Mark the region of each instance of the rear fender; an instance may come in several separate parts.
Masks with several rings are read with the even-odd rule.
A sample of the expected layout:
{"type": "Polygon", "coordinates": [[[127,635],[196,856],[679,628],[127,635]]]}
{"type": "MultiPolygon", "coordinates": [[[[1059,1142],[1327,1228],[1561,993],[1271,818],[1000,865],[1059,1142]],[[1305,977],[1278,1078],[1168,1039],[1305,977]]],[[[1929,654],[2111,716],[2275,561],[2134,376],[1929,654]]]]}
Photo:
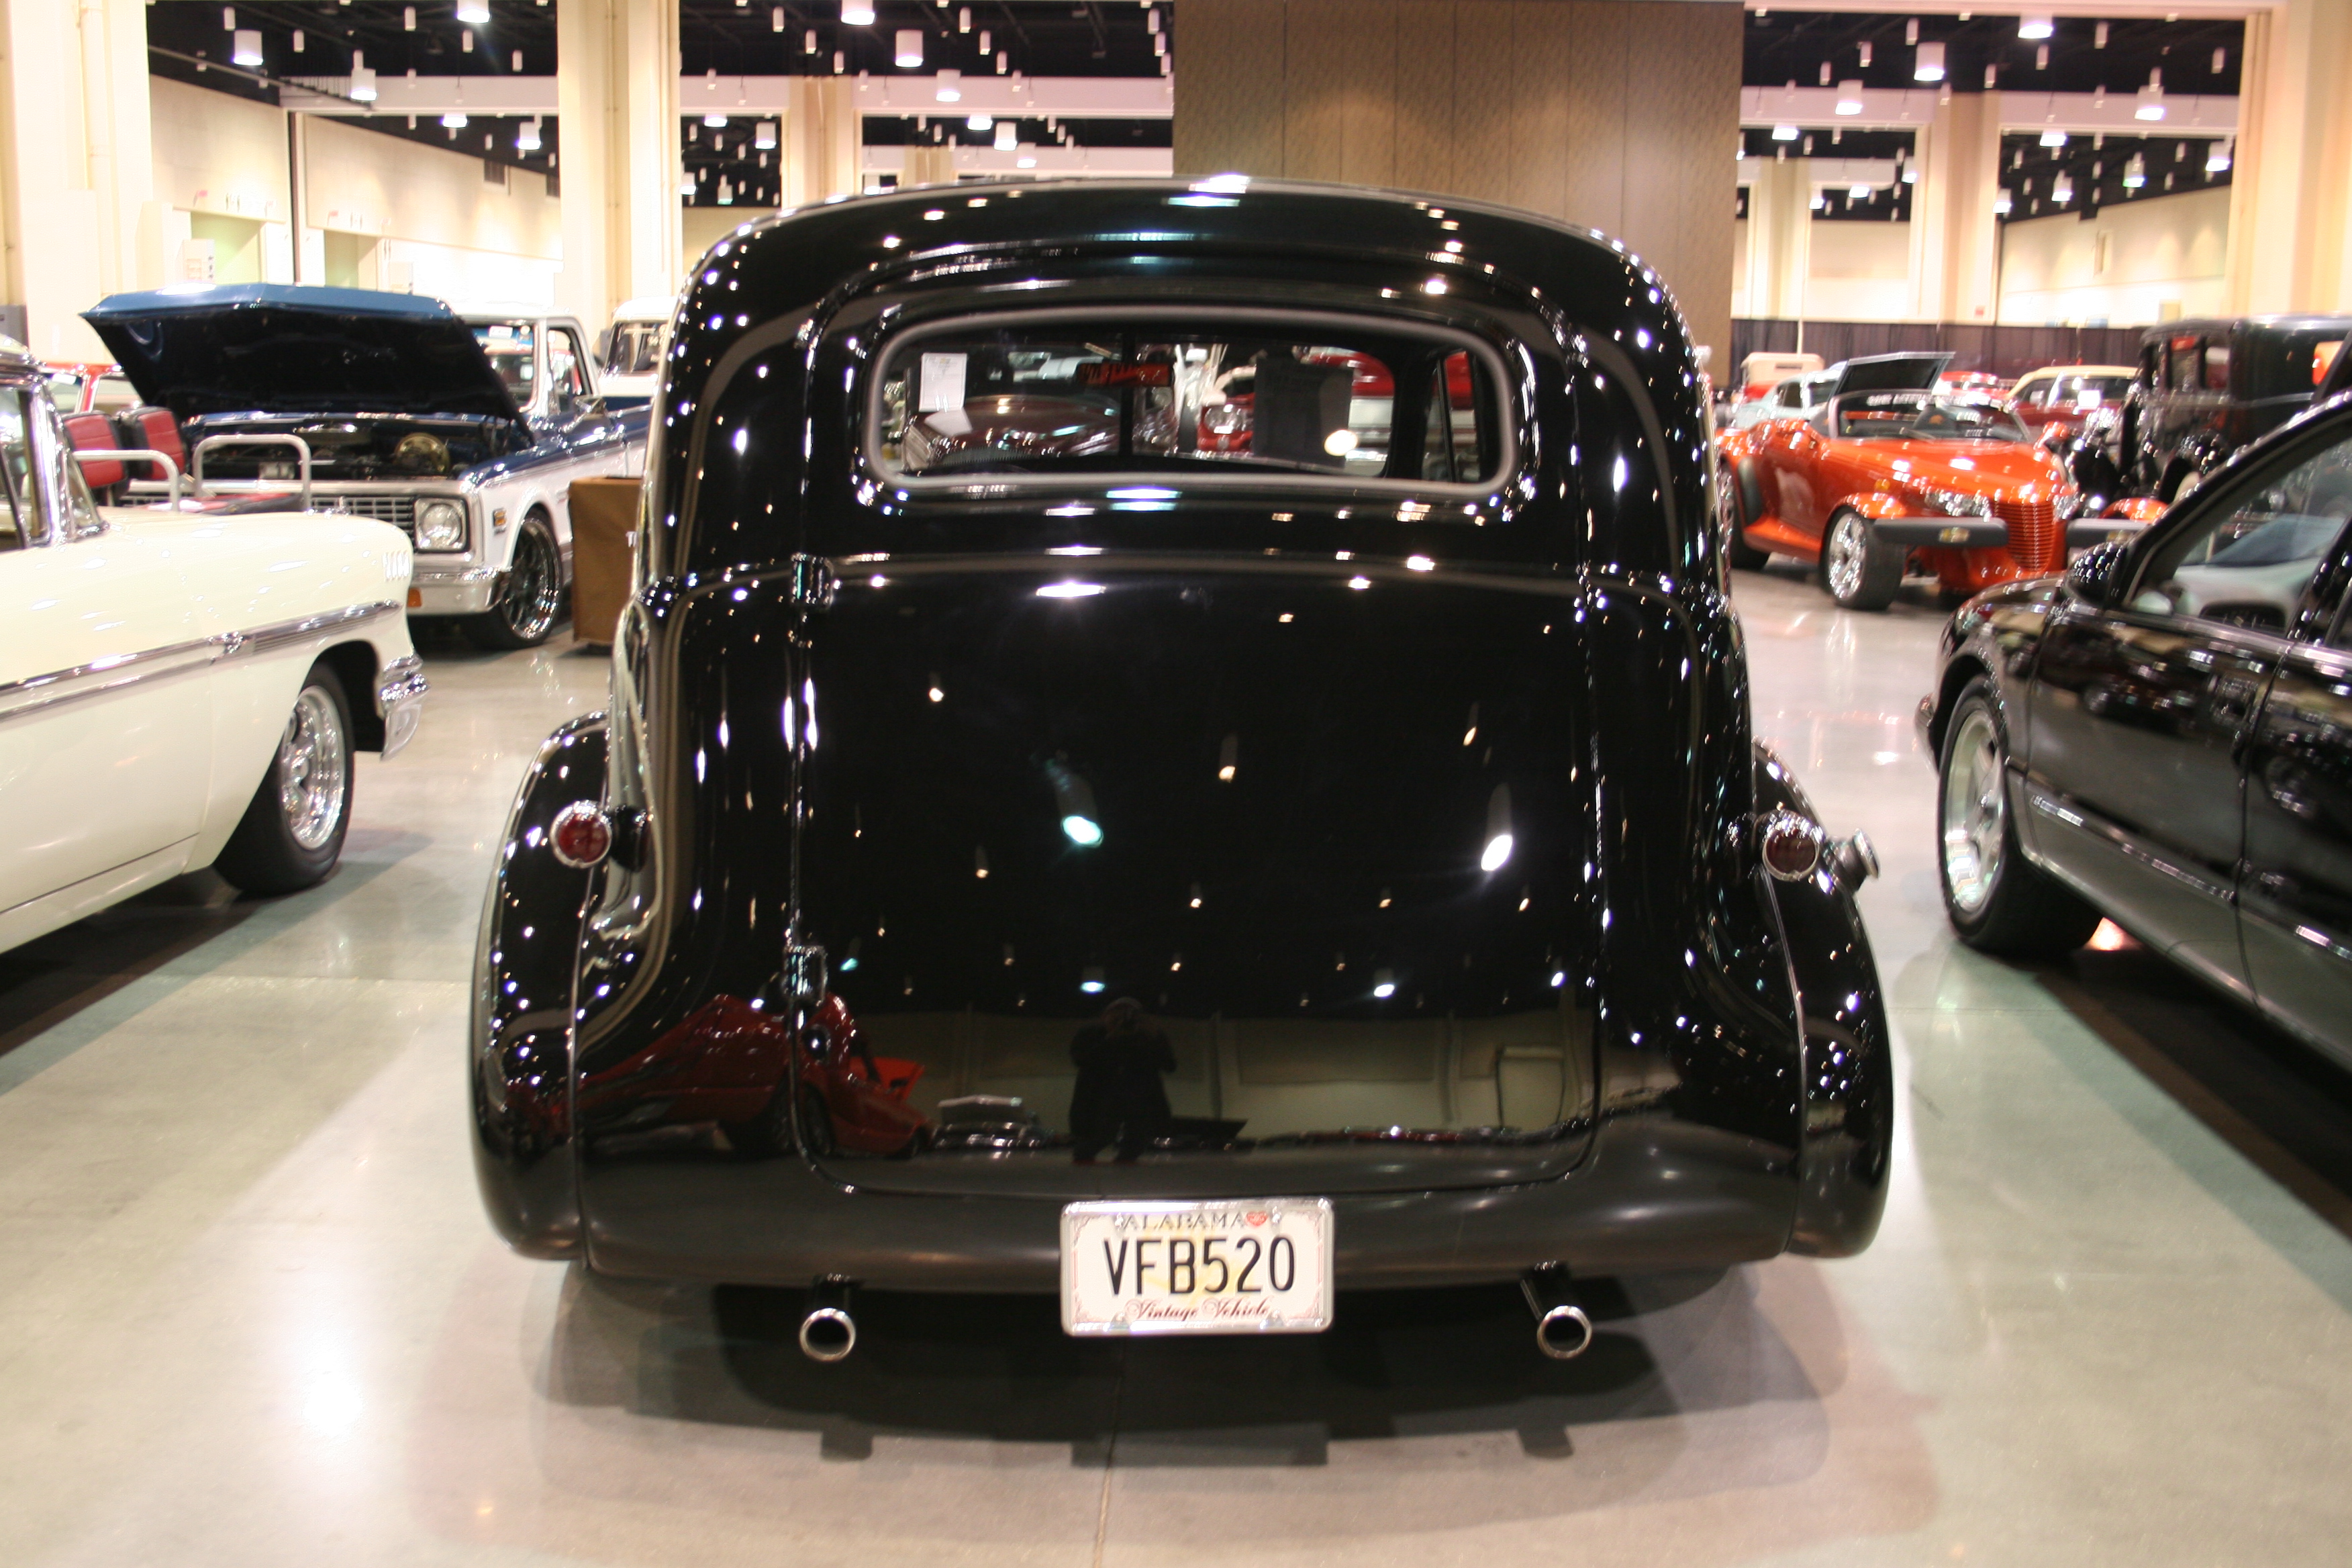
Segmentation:
{"type": "Polygon", "coordinates": [[[554,816],[573,801],[601,802],[608,762],[606,719],[601,712],[572,720],[551,734],[534,760],[515,802],[488,888],[476,955],[467,1049],[475,1125],[474,1155],[480,1193],[493,1226],[517,1252],[541,1259],[579,1257],[583,1236],[571,1103],[574,976],[584,909],[595,872],[565,867],[556,859],[547,835],[554,816]]]}
{"type": "MultiPolygon", "coordinates": [[[[1757,871],[1782,928],[1802,1020],[1803,1132],[1799,1159],[1799,1195],[1789,1250],[1817,1257],[1847,1257],[1866,1248],[1875,1233],[1885,1206],[1892,1137],[1893,1089],[1889,1037],[1874,962],[1852,892],[1841,885],[1826,862],[1810,879],[1782,883],[1757,871]]],[[[1818,816],[1785,767],[1760,745],[1756,748],[1756,805],[1759,816],[1783,806],[1818,822],[1818,816]]]]}

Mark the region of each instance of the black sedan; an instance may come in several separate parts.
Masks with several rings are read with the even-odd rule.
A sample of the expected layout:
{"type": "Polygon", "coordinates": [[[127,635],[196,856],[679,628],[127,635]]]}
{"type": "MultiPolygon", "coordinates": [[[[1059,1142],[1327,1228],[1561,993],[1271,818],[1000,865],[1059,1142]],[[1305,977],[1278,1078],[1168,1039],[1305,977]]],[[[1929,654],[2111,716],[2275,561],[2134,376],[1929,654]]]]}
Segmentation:
{"type": "Polygon", "coordinates": [[[1549,1354],[1586,1343],[1576,1279],[1864,1247],[1883,1205],[1892,1120],[1886,1025],[1852,887],[1872,866],[1866,845],[1829,840],[1787,772],[1751,742],[1746,669],[1710,528],[1704,380],[1665,284],[1622,247],[1503,209],[1223,177],[1210,182],[954,187],[818,205],[731,236],[698,267],[673,328],[630,605],[616,638],[612,712],[552,738],[519,799],[487,910],[470,1044],[478,1169],[492,1220],[519,1249],[618,1274],[814,1287],[803,1344],[824,1360],[855,1342],[852,1288],[1055,1292],[1072,1334],[1312,1331],[1331,1321],[1335,1287],[1522,1280],[1549,1354]]]}
{"type": "Polygon", "coordinates": [[[1988,951],[2046,957],[2081,946],[2105,915],[2209,983],[2352,1064],[2352,397],[2336,397],[2244,450],[2139,539],[2086,552],[2065,577],[1996,589],[1964,605],[1946,629],[1938,687],[1920,706],[1922,730],[1939,763],[1942,888],[1949,919],[1963,941],[1988,951]]]}

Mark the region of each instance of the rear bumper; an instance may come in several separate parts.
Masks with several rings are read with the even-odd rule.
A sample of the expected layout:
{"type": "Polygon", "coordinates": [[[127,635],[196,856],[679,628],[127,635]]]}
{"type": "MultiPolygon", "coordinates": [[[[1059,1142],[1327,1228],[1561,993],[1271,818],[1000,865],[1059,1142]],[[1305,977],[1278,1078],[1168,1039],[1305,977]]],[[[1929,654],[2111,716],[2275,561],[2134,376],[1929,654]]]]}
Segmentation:
{"type": "MultiPolygon", "coordinates": [[[[1799,1195],[1792,1151],[1661,1116],[1630,1116],[1601,1129],[1588,1163],[1568,1177],[1515,1187],[1335,1195],[1336,1279],[1347,1289],[1507,1281],[1533,1266],[1558,1262],[1584,1276],[1725,1267],[1774,1256],[1788,1247],[1799,1195]]],[[[819,1275],[840,1275],[882,1289],[981,1292],[1054,1291],[1059,1284],[1059,1201],[866,1193],[835,1184],[796,1156],[712,1165],[677,1161],[620,1163],[590,1172],[583,1183],[587,1261],[604,1274],[800,1287],[819,1275]]]]}

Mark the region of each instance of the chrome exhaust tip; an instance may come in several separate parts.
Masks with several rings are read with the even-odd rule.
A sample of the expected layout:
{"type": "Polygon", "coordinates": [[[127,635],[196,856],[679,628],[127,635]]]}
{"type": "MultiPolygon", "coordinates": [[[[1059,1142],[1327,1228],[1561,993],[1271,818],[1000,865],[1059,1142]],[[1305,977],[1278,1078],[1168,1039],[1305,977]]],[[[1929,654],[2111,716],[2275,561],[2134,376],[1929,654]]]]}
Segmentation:
{"type": "Polygon", "coordinates": [[[797,1332],[800,1349],[813,1361],[830,1364],[845,1359],[855,1349],[857,1338],[856,1325],[849,1309],[849,1282],[834,1277],[817,1280],[811,1289],[809,1305],[797,1332]]]}
{"type": "Polygon", "coordinates": [[[1593,1339],[1593,1326],[1582,1308],[1572,1304],[1563,1304],[1550,1308],[1538,1321],[1536,1334],[1538,1348],[1548,1358],[1563,1361],[1574,1359],[1589,1348],[1593,1339]]]}
{"type": "Polygon", "coordinates": [[[1537,1348],[1548,1358],[1561,1361],[1574,1359],[1589,1349],[1594,1337],[1593,1324],[1575,1297],[1566,1268],[1555,1264],[1529,1270],[1521,1277],[1522,1291],[1535,1318],[1537,1348]]]}

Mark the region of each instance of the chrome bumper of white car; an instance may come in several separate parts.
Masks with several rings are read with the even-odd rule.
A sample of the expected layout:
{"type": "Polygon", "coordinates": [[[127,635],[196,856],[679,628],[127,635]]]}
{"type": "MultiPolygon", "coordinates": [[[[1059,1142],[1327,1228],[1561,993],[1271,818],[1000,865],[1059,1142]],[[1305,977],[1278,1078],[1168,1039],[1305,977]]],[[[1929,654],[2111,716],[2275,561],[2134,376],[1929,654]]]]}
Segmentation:
{"type": "Polygon", "coordinates": [[[414,616],[454,616],[479,614],[488,609],[499,597],[500,573],[495,566],[452,563],[446,565],[430,563],[426,557],[418,556],[412,579],[415,597],[409,609],[414,616]]]}
{"type": "Polygon", "coordinates": [[[420,658],[411,653],[394,661],[380,671],[377,697],[383,721],[383,742],[379,755],[387,760],[405,746],[415,732],[421,715],[423,700],[429,689],[420,658]]]}

